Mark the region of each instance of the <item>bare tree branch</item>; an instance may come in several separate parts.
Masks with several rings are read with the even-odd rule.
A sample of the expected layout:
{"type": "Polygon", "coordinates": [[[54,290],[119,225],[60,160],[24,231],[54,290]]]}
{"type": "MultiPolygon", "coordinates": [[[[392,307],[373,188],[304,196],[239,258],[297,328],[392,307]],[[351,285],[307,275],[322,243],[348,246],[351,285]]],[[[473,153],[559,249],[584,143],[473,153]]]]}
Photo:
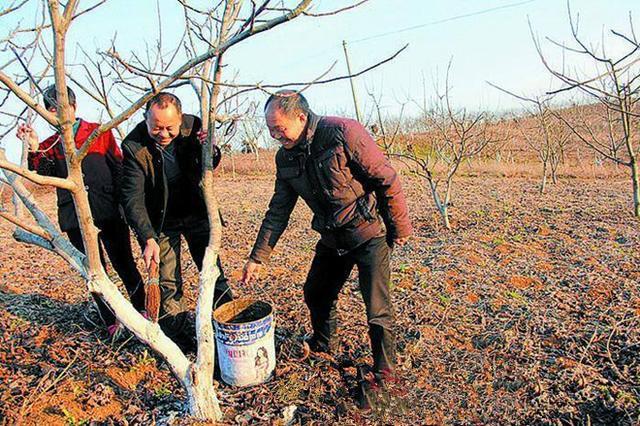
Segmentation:
{"type": "Polygon", "coordinates": [[[49,241],[53,238],[50,234],[40,227],[32,225],[5,211],[0,210],[0,217],[1,217],[26,231],[38,236],[48,241],[49,241]]]}
{"type": "Polygon", "coordinates": [[[57,127],[58,123],[57,117],[42,106],[26,92],[23,90],[7,75],[4,72],[0,71],[0,82],[2,83],[30,108],[35,111],[50,124],[57,127]]]}
{"type": "Polygon", "coordinates": [[[16,4],[14,3],[6,8],[2,10],[0,10],[0,17],[4,16],[19,9],[20,8],[29,1],[27,0],[22,0],[20,3],[16,4]]]}
{"type": "Polygon", "coordinates": [[[8,161],[4,155],[0,155],[0,168],[10,171],[29,180],[30,181],[40,185],[48,185],[67,190],[73,191],[77,188],[75,184],[67,179],[49,176],[38,175],[36,172],[23,169],[22,167],[8,161]]]}
{"type": "MultiPolygon", "coordinates": [[[[106,0],[100,0],[95,4],[79,12],[71,17],[71,21],[72,21],[81,16],[94,10],[108,1],[106,0]]],[[[15,32],[17,33],[21,33],[38,32],[48,28],[52,28],[52,24],[43,24],[43,25],[26,29],[20,29],[15,32]]]]}
{"type": "Polygon", "coordinates": [[[108,122],[99,126],[87,140],[77,154],[80,159],[86,155],[93,141],[101,134],[115,127],[124,121],[145,104],[156,93],[162,90],[177,80],[185,73],[196,65],[208,59],[221,54],[231,47],[248,38],[287,22],[299,15],[309,6],[312,0],[302,0],[294,10],[280,17],[275,18],[265,23],[256,26],[227,40],[219,46],[191,59],[182,65],[173,73],[162,81],[156,86],[155,91],[150,91],[134,102],[130,107],[108,122]]]}

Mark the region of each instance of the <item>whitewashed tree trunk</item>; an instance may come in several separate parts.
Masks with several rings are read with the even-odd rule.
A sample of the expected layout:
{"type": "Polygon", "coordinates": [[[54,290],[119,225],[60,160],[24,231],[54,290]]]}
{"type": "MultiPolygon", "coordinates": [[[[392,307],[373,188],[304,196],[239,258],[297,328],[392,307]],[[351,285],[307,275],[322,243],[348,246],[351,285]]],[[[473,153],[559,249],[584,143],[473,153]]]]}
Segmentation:
{"type": "MultiPolygon", "coordinates": [[[[0,70],[0,82],[51,125],[59,128],[64,147],[68,174],[67,178],[44,177],[8,161],[0,148],[0,166],[15,195],[35,219],[37,226],[21,220],[18,213],[14,216],[3,212],[3,216],[19,227],[14,234],[18,240],[41,246],[62,256],[85,280],[88,290],[103,298],[118,320],[141,341],[147,344],[163,358],[186,391],[189,413],[197,418],[216,422],[223,418],[213,384],[215,353],[212,313],[215,284],[220,273],[217,262],[221,241],[221,226],[217,199],[215,195],[211,145],[215,143],[213,125],[209,126],[210,138],[203,148],[203,179],[201,185],[205,196],[211,231],[200,274],[196,312],[196,331],[198,342],[197,360],[192,363],[172,340],[167,337],[157,324],[146,320],[131,304],[107,276],[100,261],[97,230],[94,225],[82,174],[81,163],[92,143],[100,134],[109,131],[127,119],[141,107],[156,93],[166,88],[198,64],[215,57],[217,66],[223,52],[248,38],[298,17],[311,5],[312,0],[300,0],[297,6],[272,19],[260,19],[252,14],[245,22],[237,17],[243,0],[231,0],[224,2],[225,12],[220,25],[220,37],[207,46],[205,53],[193,57],[154,85],[154,90],[146,93],[107,123],[101,125],[85,142],[81,148],[76,149],[73,132],[73,115],[67,94],[65,58],[66,35],[76,13],[79,0],[69,0],[62,4],[56,0],[47,0],[53,35],[53,62],[58,104],[56,116],[47,111],[7,75],[0,70]],[[40,184],[45,184],[69,190],[73,199],[86,252],[82,254],[64,237],[21,182],[18,175],[40,184]],[[236,24],[238,31],[230,31],[236,24]]],[[[204,98],[209,104],[203,115],[203,121],[215,118],[218,84],[221,77],[217,74],[211,97],[204,98]]],[[[16,212],[22,208],[16,205],[16,212]]]]}
{"type": "Polygon", "coordinates": [[[543,161],[542,177],[541,178],[540,191],[539,189],[540,194],[544,194],[545,193],[546,187],[547,178],[548,170],[547,172],[548,166],[547,161],[543,161]]]}
{"type": "Polygon", "coordinates": [[[437,187],[437,183],[431,178],[426,178],[430,190],[436,207],[441,217],[443,223],[447,230],[451,230],[451,227],[449,217],[448,206],[446,200],[443,202],[439,195],[437,187]]]}
{"type": "Polygon", "coordinates": [[[638,163],[636,158],[632,158],[631,164],[630,169],[631,167],[632,186],[633,192],[633,201],[634,215],[636,218],[640,218],[640,185],[639,178],[640,180],[638,163]]]}

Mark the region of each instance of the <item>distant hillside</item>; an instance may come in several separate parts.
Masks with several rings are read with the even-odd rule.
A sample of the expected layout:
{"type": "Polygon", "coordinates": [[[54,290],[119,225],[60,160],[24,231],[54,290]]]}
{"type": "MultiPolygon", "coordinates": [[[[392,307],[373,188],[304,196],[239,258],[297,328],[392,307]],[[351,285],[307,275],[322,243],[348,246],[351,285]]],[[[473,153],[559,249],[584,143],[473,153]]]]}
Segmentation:
{"type": "MultiPolygon", "coordinates": [[[[488,133],[500,141],[485,149],[482,158],[513,163],[523,163],[539,161],[535,149],[526,141],[525,135],[531,140],[533,147],[542,143],[542,135],[537,116],[530,114],[522,114],[501,117],[491,121],[488,127],[488,133]]],[[[560,108],[555,111],[571,123],[582,129],[587,135],[591,131],[597,138],[605,141],[609,139],[609,129],[606,109],[600,104],[589,104],[585,105],[574,105],[560,108]]],[[[396,136],[391,130],[384,135],[378,130],[376,136],[380,144],[384,145],[385,136],[388,143],[393,140],[393,146],[397,147],[409,144],[415,144],[423,146],[431,146],[432,142],[441,136],[437,130],[412,131],[408,128],[420,127],[420,123],[408,123],[400,126],[401,130],[396,136]]],[[[602,159],[600,155],[595,155],[564,123],[550,114],[550,120],[560,132],[566,132],[569,136],[564,151],[565,162],[582,162],[587,161],[601,163],[602,159]]],[[[611,116],[614,123],[613,129],[616,140],[621,137],[621,130],[619,125],[615,124],[616,116],[611,116]]],[[[397,123],[389,123],[386,127],[394,130],[397,123]]]]}

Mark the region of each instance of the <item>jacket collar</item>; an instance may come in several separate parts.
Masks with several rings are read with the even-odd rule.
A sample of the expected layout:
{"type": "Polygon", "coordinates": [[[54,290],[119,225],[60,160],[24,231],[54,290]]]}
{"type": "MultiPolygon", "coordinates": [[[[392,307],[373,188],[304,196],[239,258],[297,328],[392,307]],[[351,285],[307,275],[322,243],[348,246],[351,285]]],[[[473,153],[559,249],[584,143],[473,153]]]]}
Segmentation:
{"type": "Polygon", "coordinates": [[[311,150],[311,145],[313,141],[317,127],[321,117],[310,111],[308,114],[306,127],[304,131],[304,139],[299,142],[293,149],[294,151],[305,152],[309,154],[311,150]]]}
{"type": "Polygon", "coordinates": [[[306,143],[309,144],[313,141],[314,135],[321,117],[317,115],[311,111],[309,111],[307,119],[308,119],[305,138],[306,143]]]}

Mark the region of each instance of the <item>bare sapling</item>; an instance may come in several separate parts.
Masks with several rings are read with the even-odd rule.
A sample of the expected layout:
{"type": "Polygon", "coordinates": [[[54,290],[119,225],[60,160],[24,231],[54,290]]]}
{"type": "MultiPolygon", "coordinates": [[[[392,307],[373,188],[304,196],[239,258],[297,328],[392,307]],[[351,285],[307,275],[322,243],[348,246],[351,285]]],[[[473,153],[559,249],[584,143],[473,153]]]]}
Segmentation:
{"type": "Polygon", "coordinates": [[[638,130],[640,123],[640,115],[638,111],[638,92],[640,88],[640,44],[634,30],[631,15],[629,17],[629,29],[627,33],[611,30],[608,39],[603,41],[598,47],[594,47],[583,40],[578,31],[577,19],[573,16],[567,2],[568,13],[573,45],[568,45],[548,40],[561,50],[564,61],[574,58],[578,60],[588,60],[596,70],[593,74],[586,75],[582,73],[568,71],[566,66],[559,70],[549,62],[543,53],[540,42],[532,32],[532,36],[541,61],[549,72],[563,84],[562,88],[549,92],[549,94],[577,91],[583,94],[587,100],[596,104],[606,120],[605,129],[599,129],[586,113],[580,114],[570,117],[561,111],[554,111],[554,115],[563,122],[574,136],[596,154],[621,166],[627,167],[630,175],[633,201],[633,215],[640,218],[640,176],[638,152],[639,146],[638,130]],[[609,52],[606,46],[610,43],[620,44],[614,54],[609,52]]]}
{"type": "Polygon", "coordinates": [[[541,177],[539,189],[540,194],[544,195],[549,177],[554,185],[558,183],[558,168],[565,156],[565,150],[570,140],[571,133],[560,119],[555,115],[552,103],[553,96],[544,96],[530,97],[519,95],[493,84],[489,83],[493,87],[520,100],[525,103],[525,114],[513,115],[513,120],[520,135],[529,149],[535,153],[542,166],[541,177]]]}
{"type": "Polygon", "coordinates": [[[444,93],[438,93],[437,99],[430,108],[426,108],[426,102],[420,107],[421,113],[414,130],[420,133],[411,137],[397,138],[397,129],[387,136],[387,127],[379,115],[379,128],[383,135],[381,139],[383,147],[389,156],[403,162],[413,174],[424,180],[426,189],[430,194],[444,226],[448,230],[452,229],[450,218],[450,207],[452,203],[452,190],[455,177],[463,164],[480,155],[483,150],[498,140],[491,132],[489,118],[485,112],[471,112],[464,108],[458,110],[452,105],[449,83],[449,73],[452,66],[449,62],[444,93]]]}

